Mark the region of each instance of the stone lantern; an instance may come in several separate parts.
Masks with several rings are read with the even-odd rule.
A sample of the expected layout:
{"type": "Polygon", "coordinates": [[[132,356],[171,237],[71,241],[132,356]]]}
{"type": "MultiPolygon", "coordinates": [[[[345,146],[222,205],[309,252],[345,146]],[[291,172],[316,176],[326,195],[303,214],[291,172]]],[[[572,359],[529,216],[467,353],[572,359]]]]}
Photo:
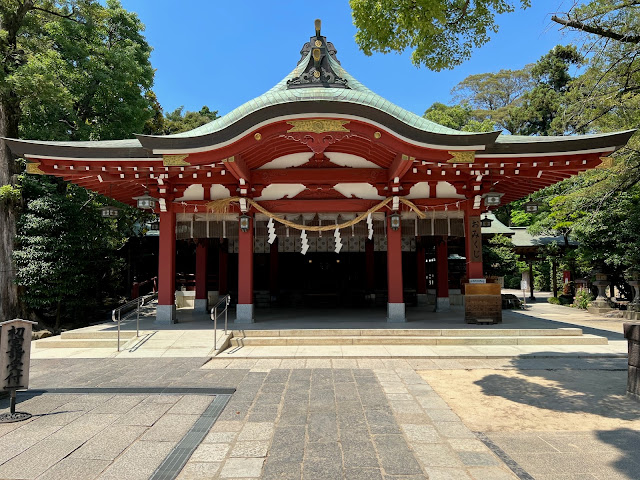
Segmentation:
{"type": "Polygon", "coordinates": [[[640,310],[640,272],[636,271],[633,271],[629,273],[630,280],[628,282],[630,286],[634,289],[634,295],[633,300],[628,307],[630,311],[639,312],[640,310]]]}
{"type": "Polygon", "coordinates": [[[598,296],[592,303],[588,310],[590,313],[597,314],[602,314],[611,310],[610,302],[607,296],[607,288],[609,284],[607,273],[595,272],[595,279],[592,283],[597,287],[598,292],[598,296]]]}

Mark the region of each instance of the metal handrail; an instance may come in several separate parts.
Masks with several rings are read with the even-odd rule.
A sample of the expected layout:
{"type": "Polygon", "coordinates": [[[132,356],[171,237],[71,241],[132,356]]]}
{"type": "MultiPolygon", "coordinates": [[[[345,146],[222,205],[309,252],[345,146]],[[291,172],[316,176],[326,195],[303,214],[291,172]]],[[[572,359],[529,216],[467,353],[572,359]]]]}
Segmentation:
{"type": "Polygon", "coordinates": [[[228,311],[228,307],[230,303],[230,295],[226,295],[221,298],[211,310],[211,319],[214,323],[214,349],[217,349],[217,329],[218,307],[224,303],[224,310],[220,312],[225,314],[224,332],[225,336],[227,333],[228,311]]]}
{"type": "Polygon", "coordinates": [[[139,337],[139,329],[140,309],[149,301],[156,299],[158,295],[157,292],[153,294],[141,296],[126,303],[117,308],[112,311],[112,321],[117,323],[117,351],[120,352],[120,336],[122,316],[122,311],[125,310],[132,309],[124,315],[124,320],[126,320],[133,314],[134,310],[136,314],[136,337],[139,337]]]}

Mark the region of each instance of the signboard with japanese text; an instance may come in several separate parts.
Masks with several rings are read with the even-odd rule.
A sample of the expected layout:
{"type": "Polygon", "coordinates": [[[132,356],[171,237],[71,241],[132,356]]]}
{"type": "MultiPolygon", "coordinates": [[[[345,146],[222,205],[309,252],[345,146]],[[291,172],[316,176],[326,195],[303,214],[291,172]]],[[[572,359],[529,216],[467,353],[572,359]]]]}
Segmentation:
{"type": "Polygon", "coordinates": [[[471,216],[470,219],[470,224],[469,231],[471,246],[471,258],[468,260],[471,262],[482,262],[482,248],[481,225],[481,218],[478,216],[471,216]]]}
{"type": "Polygon", "coordinates": [[[17,319],[0,323],[0,390],[4,391],[11,390],[24,389],[28,388],[32,327],[35,322],[25,320],[17,319]]]}

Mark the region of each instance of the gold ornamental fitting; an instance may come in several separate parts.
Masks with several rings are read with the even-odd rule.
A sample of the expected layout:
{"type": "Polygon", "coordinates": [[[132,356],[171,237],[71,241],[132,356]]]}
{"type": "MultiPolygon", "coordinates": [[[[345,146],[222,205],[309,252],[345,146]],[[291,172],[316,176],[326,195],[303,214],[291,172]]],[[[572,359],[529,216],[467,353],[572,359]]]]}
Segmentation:
{"type": "Polygon", "coordinates": [[[349,132],[351,131],[344,126],[350,121],[326,119],[313,119],[309,120],[295,120],[286,122],[293,127],[287,131],[287,133],[302,132],[322,133],[329,132],[349,132]]]}
{"type": "Polygon", "coordinates": [[[447,163],[458,164],[471,164],[475,162],[475,151],[449,151],[448,153],[454,157],[448,160],[447,159],[447,163]]]}
{"type": "Polygon", "coordinates": [[[188,156],[188,154],[181,154],[177,155],[163,155],[163,164],[165,167],[174,166],[190,166],[191,164],[185,160],[188,156]]]}

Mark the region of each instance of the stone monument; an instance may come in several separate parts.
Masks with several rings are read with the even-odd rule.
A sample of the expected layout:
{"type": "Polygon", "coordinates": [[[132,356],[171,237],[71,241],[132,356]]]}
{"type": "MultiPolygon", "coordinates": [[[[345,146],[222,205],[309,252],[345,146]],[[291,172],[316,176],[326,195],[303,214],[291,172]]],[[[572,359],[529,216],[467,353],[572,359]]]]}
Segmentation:
{"type": "Polygon", "coordinates": [[[36,322],[19,319],[16,319],[0,323],[0,390],[4,392],[8,391],[10,395],[10,412],[0,415],[0,423],[5,423],[21,421],[30,418],[31,414],[16,411],[16,391],[28,389],[32,327],[36,322]]]}
{"type": "Polygon", "coordinates": [[[640,401],[640,323],[623,323],[624,335],[628,342],[628,372],[627,395],[640,401]]]}

